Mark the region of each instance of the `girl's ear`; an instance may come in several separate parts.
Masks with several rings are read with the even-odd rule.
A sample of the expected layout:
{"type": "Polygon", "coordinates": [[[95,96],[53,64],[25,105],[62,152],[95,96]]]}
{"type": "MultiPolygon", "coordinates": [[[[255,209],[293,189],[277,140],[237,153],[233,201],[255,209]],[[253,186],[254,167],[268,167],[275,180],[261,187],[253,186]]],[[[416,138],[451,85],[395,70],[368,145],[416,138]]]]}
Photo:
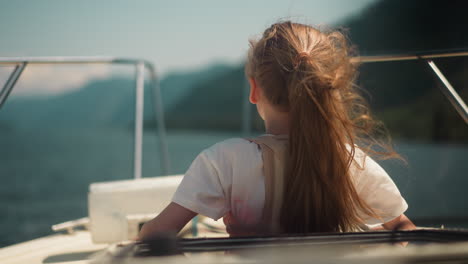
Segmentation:
{"type": "Polygon", "coordinates": [[[249,81],[250,86],[250,90],[249,101],[253,104],[257,104],[259,97],[259,89],[256,83],[255,79],[249,77],[248,81],[249,81]]]}

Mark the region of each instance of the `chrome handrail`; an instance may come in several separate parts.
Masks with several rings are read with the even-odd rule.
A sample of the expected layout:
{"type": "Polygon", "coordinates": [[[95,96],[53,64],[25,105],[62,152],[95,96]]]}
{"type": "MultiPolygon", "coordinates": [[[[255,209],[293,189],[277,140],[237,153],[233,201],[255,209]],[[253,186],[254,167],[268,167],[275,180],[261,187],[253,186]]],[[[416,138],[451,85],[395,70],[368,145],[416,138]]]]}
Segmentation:
{"type": "Polygon", "coordinates": [[[361,56],[352,58],[352,61],[356,62],[365,63],[380,62],[403,61],[411,60],[430,59],[444,58],[455,57],[459,57],[468,56],[468,51],[463,50],[457,51],[447,50],[449,51],[439,51],[419,52],[412,54],[400,54],[388,55],[366,56],[361,56]]]}
{"type": "MultiPolygon", "coordinates": [[[[438,68],[433,59],[455,57],[459,57],[468,56],[468,50],[436,50],[438,51],[419,52],[412,54],[401,54],[369,56],[360,56],[351,58],[351,62],[361,64],[384,62],[406,61],[415,60],[422,60],[427,64],[443,85],[440,88],[442,92],[447,98],[466,124],[468,124],[468,109],[465,103],[444,75],[438,68]]],[[[248,104],[247,105],[245,100],[243,107],[243,117],[242,130],[243,134],[249,135],[251,132],[251,127],[250,120],[245,117],[249,117],[252,106],[248,104]]],[[[247,83],[244,88],[244,97],[248,99],[249,90],[249,86],[247,83]]]]}
{"type": "Polygon", "coordinates": [[[388,55],[370,56],[364,56],[352,58],[352,61],[358,63],[392,62],[397,61],[420,60],[426,63],[444,86],[440,86],[442,92],[447,98],[466,124],[468,124],[468,108],[466,104],[434,62],[433,59],[442,58],[457,57],[468,56],[468,50],[447,50],[445,51],[437,51],[421,52],[413,54],[388,55]]]}
{"type": "Polygon", "coordinates": [[[27,65],[34,64],[120,64],[135,65],[136,69],[136,80],[135,87],[136,91],[135,108],[135,127],[134,150],[134,179],[141,178],[142,174],[142,154],[143,134],[144,88],[144,76],[145,70],[149,70],[150,80],[154,98],[154,108],[160,141],[161,163],[162,174],[165,175],[169,174],[170,165],[165,126],[160,89],[155,69],[152,63],[148,61],[139,59],[111,57],[93,57],[79,56],[77,57],[0,57],[0,65],[14,65],[15,68],[0,92],[0,108],[1,108],[27,65]]]}

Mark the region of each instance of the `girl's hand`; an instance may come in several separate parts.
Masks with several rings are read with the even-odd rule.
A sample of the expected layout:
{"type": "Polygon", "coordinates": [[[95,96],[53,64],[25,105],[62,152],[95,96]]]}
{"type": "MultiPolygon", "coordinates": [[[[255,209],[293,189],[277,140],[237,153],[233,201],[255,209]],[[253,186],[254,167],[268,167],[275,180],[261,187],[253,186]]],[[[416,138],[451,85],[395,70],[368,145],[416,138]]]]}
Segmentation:
{"type": "MultiPolygon", "coordinates": [[[[398,217],[382,225],[384,229],[391,230],[411,230],[416,229],[416,227],[409,218],[403,214],[398,217]]],[[[403,241],[405,242],[400,242],[396,244],[405,247],[408,245],[408,241],[403,241]]]]}
{"type": "Polygon", "coordinates": [[[137,240],[144,241],[149,240],[156,235],[162,233],[169,233],[173,232],[177,234],[191,219],[198,214],[177,204],[172,202],[158,215],[153,219],[143,225],[142,229],[141,229],[137,240]]]}
{"type": "Polygon", "coordinates": [[[382,225],[385,229],[390,230],[411,230],[416,229],[416,227],[409,218],[402,214],[396,218],[382,225]]]}

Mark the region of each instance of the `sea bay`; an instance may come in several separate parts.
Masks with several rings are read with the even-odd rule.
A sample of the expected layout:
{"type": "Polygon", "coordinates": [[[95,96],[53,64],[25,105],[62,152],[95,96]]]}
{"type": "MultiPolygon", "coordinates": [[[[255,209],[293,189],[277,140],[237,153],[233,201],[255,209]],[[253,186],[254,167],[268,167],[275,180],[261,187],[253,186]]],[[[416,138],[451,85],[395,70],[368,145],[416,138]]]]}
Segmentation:
{"type": "MultiPolygon", "coordinates": [[[[50,128],[24,130],[20,129],[0,131],[0,176],[2,180],[0,187],[0,247],[51,234],[51,225],[70,220],[87,216],[87,194],[89,183],[133,178],[133,134],[129,128],[112,127],[50,128]]],[[[396,142],[396,149],[407,159],[408,164],[396,161],[379,161],[395,181],[409,204],[408,214],[418,225],[431,226],[468,227],[468,205],[464,197],[466,187],[468,183],[467,173],[468,169],[468,146],[452,144],[433,144],[417,142],[396,142]]],[[[170,175],[184,173],[199,152],[215,143],[231,137],[242,137],[241,133],[231,132],[197,131],[169,131],[167,138],[171,163],[170,175]]],[[[144,136],[143,159],[143,177],[151,177],[162,176],[158,140],[158,136],[153,130],[146,130],[144,136]]]]}

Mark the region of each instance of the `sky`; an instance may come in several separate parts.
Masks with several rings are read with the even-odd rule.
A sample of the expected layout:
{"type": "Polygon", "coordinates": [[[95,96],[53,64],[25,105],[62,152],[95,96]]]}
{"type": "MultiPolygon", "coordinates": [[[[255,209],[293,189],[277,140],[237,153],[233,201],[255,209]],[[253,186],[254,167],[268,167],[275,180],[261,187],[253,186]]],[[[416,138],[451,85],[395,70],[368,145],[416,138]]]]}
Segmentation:
{"type": "MultiPolygon", "coordinates": [[[[279,19],[290,18],[296,21],[317,25],[330,25],[338,23],[348,17],[359,14],[362,9],[377,0],[259,0],[255,1],[241,0],[230,1],[214,0],[175,0],[171,1],[147,0],[100,0],[82,0],[78,1],[44,0],[39,1],[19,0],[13,1],[1,0],[0,17],[0,56],[114,56],[146,59],[155,64],[159,75],[163,76],[169,72],[192,70],[215,62],[238,63],[242,61],[248,48],[248,39],[257,36],[267,27],[279,19]]],[[[22,85],[29,83],[43,83],[47,78],[56,77],[52,90],[61,90],[59,78],[76,86],[90,78],[103,78],[109,74],[109,69],[94,67],[58,74],[54,65],[27,70],[21,80],[22,85]],[[72,72],[74,76],[68,76],[72,72]]],[[[7,71],[3,68],[0,72],[0,78],[4,77],[7,71]]]]}

